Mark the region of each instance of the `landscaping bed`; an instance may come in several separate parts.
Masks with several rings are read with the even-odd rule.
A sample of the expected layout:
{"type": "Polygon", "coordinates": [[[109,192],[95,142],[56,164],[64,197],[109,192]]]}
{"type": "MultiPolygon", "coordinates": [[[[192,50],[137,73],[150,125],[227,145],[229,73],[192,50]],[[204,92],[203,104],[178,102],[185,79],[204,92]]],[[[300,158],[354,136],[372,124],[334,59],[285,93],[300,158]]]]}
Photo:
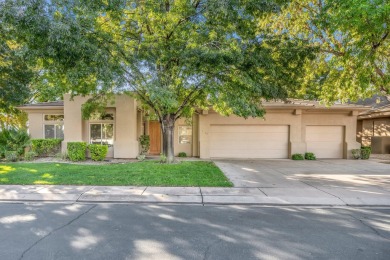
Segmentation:
{"type": "Polygon", "coordinates": [[[174,164],[161,164],[155,161],[145,161],[143,162],[124,163],[95,165],[81,164],[59,163],[0,163],[0,184],[22,184],[29,185],[34,184],[63,185],[108,185],[123,186],[127,185],[136,186],[178,186],[227,187],[231,187],[232,183],[226,178],[222,172],[213,162],[197,161],[185,161],[174,164]]]}

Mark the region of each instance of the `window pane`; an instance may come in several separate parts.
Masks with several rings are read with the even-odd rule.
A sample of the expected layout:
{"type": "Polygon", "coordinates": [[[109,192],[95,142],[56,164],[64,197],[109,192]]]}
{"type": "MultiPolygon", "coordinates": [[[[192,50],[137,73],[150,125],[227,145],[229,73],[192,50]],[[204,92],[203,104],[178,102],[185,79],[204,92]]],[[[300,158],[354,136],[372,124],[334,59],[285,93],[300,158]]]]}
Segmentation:
{"type": "Polygon", "coordinates": [[[55,134],[54,125],[44,125],[45,139],[54,138],[55,138],[55,134]]]}
{"type": "Polygon", "coordinates": [[[64,119],[64,115],[44,115],[44,120],[47,121],[63,121],[64,119]]]}
{"type": "Polygon", "coordinates": [[[190,144],[192,139],[192,126],[179,126],[178,133],[179,131],[179,144],[190,144]]]}
{"type": "Polygon", "coordinates": [[[64,139],[64,125],[57,125],[55,126],[56,130],[56,138],[59,139],[64,139]]]}
{"type": "Polygon", "coordinates": [[[91,124],[90,127],[90,143],[95,144],[101,144],[102,140],[101,133],[101,124],[91,124]]]}
{"type": "Polygon", "coordinates": [[[113,124],[103,124],[103,144],[109,145],[113,145],[114,141],[114,128],[113,124]]]}

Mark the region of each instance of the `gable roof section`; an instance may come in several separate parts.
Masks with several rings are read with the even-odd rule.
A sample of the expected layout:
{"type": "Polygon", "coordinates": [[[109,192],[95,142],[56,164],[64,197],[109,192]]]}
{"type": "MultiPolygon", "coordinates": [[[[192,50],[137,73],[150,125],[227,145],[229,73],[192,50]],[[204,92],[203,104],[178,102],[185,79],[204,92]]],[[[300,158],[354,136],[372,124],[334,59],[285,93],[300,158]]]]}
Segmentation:
{"type": "Polygon", "coordinates": [[[384,96],[375,95],[371,98],[369,98],[364,100],[360,100],[355,104],[363,104],[371,107],[370,108],[370,109],[359,114],[358,119],[366,119],[375,118],[390,117],[390,95],[384,96]]]}

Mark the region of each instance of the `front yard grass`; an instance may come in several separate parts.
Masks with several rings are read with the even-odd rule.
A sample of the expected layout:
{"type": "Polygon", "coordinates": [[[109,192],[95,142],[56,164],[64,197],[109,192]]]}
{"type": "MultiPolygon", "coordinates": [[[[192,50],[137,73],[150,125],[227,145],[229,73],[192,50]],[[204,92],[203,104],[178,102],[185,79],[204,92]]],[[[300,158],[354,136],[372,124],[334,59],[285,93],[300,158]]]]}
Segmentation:
{"type": "Polygon", "coordinates": [[[140,162],[121,164],[89,165],[61,163],[0,163],[0,184],[22,184],[27,185],[36,184],[59,185],[110,185],[121,186],[125,185],[144,186],[192,186],[215,187],[231,187],[232,183],[228,180],[217,166],[212,162],[182,162],[175,164],[161,164],[154,161],[149,161],[145,162],[140,162]]]}

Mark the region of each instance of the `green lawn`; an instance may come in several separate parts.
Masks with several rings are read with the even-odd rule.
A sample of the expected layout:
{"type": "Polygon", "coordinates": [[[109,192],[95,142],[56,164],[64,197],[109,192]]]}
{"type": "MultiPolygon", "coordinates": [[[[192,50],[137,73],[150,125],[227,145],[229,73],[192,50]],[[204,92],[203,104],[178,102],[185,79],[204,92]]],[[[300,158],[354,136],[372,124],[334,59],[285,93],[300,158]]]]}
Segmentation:
{"type": "Polygon", "coordinates": [[[119,185],[152,186],[197,186],[220,187],[231,187],[232,183],[227,179],[218,167],[212,162],[183,162],[176,164],[161,164],[153,161],[122,164],[90,165],[82,165],[62,163],[0,163],[0,184],[31,184],[72,185],[119,185]]]}

